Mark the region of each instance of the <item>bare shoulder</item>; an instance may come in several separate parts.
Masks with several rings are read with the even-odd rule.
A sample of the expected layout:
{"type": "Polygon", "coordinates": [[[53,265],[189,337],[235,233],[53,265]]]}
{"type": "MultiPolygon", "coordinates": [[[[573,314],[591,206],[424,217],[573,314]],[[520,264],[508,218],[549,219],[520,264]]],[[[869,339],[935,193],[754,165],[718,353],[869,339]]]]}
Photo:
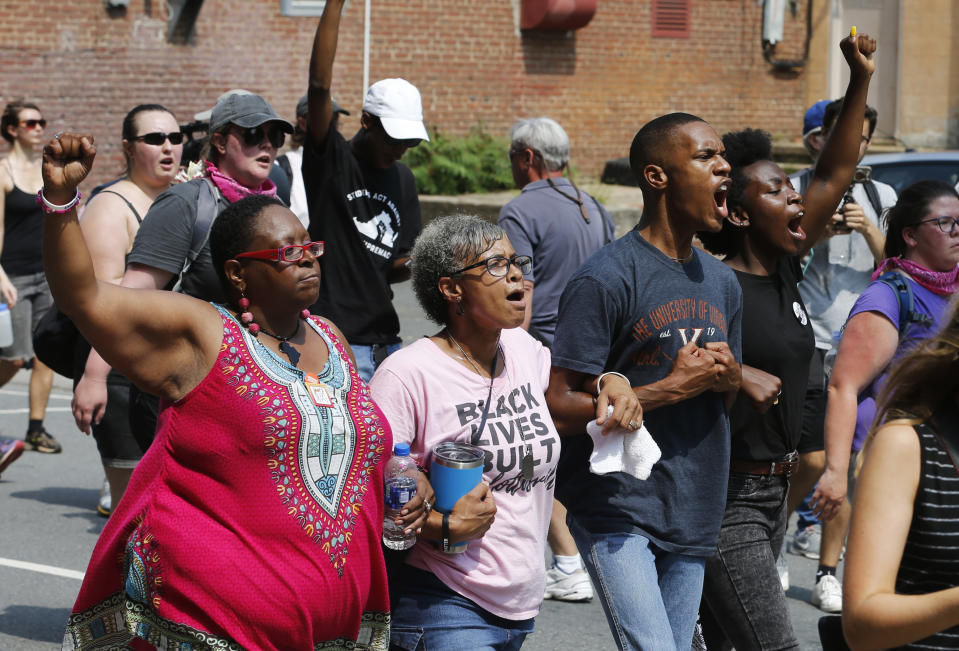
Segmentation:
{"type": "Polygon", "coordinates": [[[13,188],[13,181],[9,171],[11,165],[9,158],[2,158],[0,161],[0,188],[5,194],[10,192],[13,188]]]}
{"type": "Polygon", "coordinates": [[[897,419],[888,422],[878,429],[870,447],[870,455],[882,455],[891,459],[906,462],[919,457],[921,451],[919,438],[915,428],[921,421],[910,419],[897,419]]]}
{"type": "Polygon", "coordinates": [[[123,225],[131,215],[129,208],[125,201],[113,191],[107,192],[101,191],[87,202],[80,220],[81,224],[85,222],[93,222],[107,226],[123,225]]]}

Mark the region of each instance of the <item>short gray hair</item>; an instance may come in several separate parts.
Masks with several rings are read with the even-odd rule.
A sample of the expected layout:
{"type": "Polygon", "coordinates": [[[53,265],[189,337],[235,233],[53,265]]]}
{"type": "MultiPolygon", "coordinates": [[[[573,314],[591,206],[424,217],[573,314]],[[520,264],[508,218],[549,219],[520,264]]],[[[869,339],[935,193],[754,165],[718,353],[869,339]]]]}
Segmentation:
{"type": "Polygon", "coordinates": [[[435,219],[424,228],[416,241],[411,254],[411,276],[413,290],[420,304],[430,319],[441,325],[447,325],[449,318],[449,303],[440,291],[438,285],[440,279],[467,265],[474,259],[492,247],[495,242],[507,236],[502,228],[475,215],[455,215],[435,219]]]}
{"type": "Polygon", "coordinates": [[[510,130],[511,148],[522,147],[531,149],[541,154],[548,171],[559,171],[567,165],[569,160],[570,144],[568,135],[562,127],[554,120],[544,117],[521,120],[515,123],[510,130]]]}

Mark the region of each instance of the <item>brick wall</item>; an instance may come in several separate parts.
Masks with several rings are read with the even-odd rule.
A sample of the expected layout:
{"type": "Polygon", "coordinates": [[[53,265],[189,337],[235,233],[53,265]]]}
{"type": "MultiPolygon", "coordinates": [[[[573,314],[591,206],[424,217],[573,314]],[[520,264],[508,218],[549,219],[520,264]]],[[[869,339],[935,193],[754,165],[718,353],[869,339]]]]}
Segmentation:
{"type": "MultiPolygon", "coordinates": [[[[448,133],[463,133],[475,122],[503,135],[515,118],[549,114],[565,126],[573,142],[573,164],[583,176],[598,176],[605,160],[626,155],[633,133],[649,118],[678,109],[699,114],[721,130],[750,126],[766,128],[775,134],[797,137],[804,103],[803,73],[777,73],[763,60],[760,46],[761,6],[754,0],[692,0],[691,39],[651,39],[651,3],[647,0],[602,0],[590,25],[574,33],[520,34],[516,28],[518,0],[372,0],[370,80],[402,75],[421,88],[428,125],[448,133]]],[[[205,0],[191,45],[174,45],[166,42],[167,4],[161,0],[131,0],[128,10],[110,15],[101,0],[0,0],[4,34],[0,46],[0,102],[24,96],[40,105],[53,131],[65,129],[92,131],[101,147],[93,181],[106,180],[120,171],[119,131],[123,114],[136,103],[159,102],[170,107],[184,123],[232,86],[263,93],[281,114],[291,118],[297,98],[304,92],[315,18],[281,16],[280,0],[205,0]]],[[[344,12],[335,76],[334,96],[355,115],[342,120],[340,129],[349,134],[357,127],[362,90],[363,0],[352,0],[344,12]]],[[[801,0],[798,17],[787,19],[786,38],[776,55],[794,59],[803,49],[805,3],[801,0]]]]}

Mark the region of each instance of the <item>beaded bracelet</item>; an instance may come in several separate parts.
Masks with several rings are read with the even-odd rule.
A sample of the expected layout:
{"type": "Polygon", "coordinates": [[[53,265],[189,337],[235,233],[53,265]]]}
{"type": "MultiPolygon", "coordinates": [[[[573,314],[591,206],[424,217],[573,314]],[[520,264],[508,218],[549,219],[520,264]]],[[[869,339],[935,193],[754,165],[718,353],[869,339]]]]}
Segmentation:
{"type": "Polygon", "coordinates": [[[46,199],[42,188],[37,192],[36,203],[40,206],[42,211],[46,214],[63,214],[68,212],[74,208],[79,202],[82,196],[78,188],[74,197],[68,204],[61,205],[53,204],[46,199]]]}

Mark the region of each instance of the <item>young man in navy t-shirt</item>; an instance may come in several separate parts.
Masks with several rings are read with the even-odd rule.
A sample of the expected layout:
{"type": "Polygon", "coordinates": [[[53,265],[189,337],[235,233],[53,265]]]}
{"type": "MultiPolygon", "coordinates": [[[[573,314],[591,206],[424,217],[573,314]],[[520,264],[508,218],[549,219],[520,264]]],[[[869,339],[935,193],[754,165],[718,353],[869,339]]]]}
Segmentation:
{"type": "Polygon", "coordinates": [[[547,399],[560,433],[566,435],[556,495],[568,508],[570,527],[599,591],[611,630],[621,649],[689,648],[697,617],[706,559],[714,553],[724,508],[729,457],[729,426],[726,408],[741,382],[740,353],[741,288],[730,269],[692,244],[696,231],[719,231],[726,214],[725,195],[731,181],[721,139],[707,123],[691,114],[673,113],[648,122],[634,137],[629,160],[644,195],[644,213],[636,229],[597,252],[574,274],[562,296],[553,349],[553,366],[547,399]],[[628,377],[644,407],[645,424],[663,453],[645,482],[623,472],[597,476],[589,472],[590,437],[564,425],[573,415],[590,409],[598,375],[608,370],[628,377]]]}

